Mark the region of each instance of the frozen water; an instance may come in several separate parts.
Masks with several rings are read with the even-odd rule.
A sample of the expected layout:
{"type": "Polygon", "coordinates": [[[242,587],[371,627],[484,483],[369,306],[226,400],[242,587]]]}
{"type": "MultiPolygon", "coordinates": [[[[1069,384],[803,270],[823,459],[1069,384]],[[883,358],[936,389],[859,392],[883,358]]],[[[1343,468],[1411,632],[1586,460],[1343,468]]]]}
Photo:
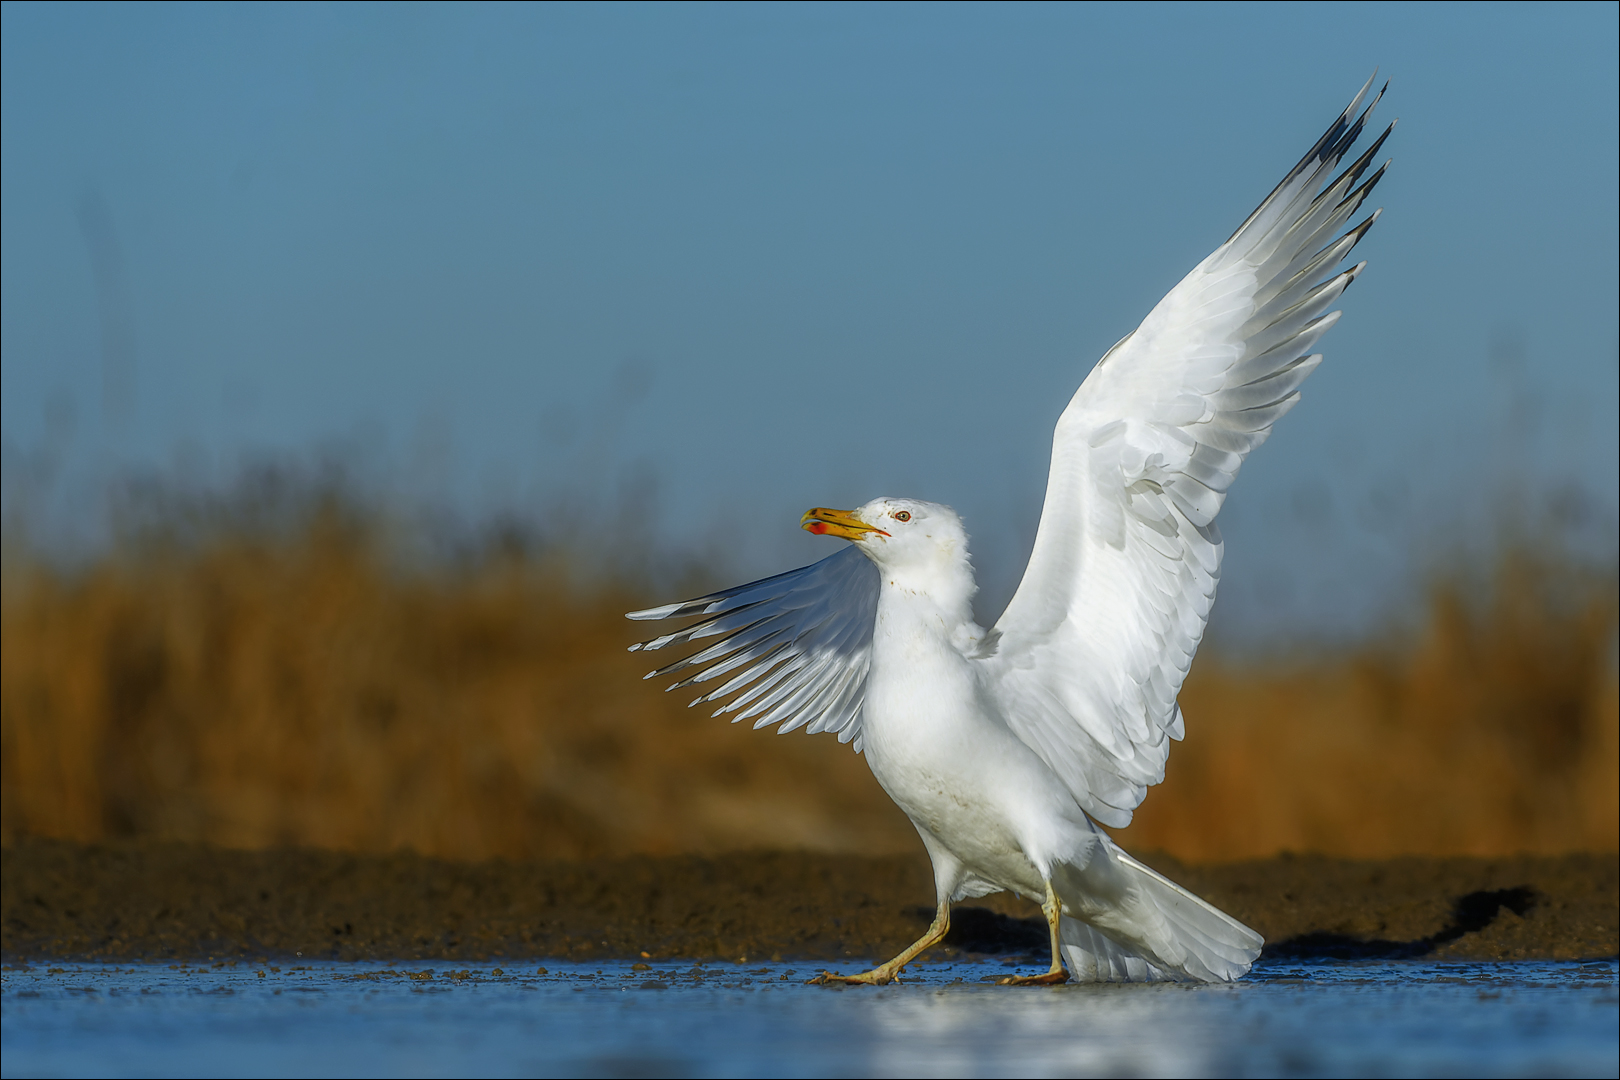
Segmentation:
{"type": "Polygon", "coordinates": [[[1006,969],[991,963],[917,965],[903,985],[876,988],[806,986],[812,964],[646,963],[469,965],[418,964],[15,965],[0,976],[0,1071],[4,1076],[519,1075],[547,1076],[1110,1075],[1611,1076],[1617,1073],[1617,964],[1607,963],[1268,963],[1234,986],[1086,986],[1011,988],[990,985],[1006,969]]]}

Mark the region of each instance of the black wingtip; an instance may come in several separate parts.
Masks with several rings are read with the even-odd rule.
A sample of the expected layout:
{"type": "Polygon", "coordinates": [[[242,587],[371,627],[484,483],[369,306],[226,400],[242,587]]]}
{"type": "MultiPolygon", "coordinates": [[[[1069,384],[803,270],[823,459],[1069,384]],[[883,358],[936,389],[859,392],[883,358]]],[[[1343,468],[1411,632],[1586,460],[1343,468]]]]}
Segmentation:
{"type": "Polygon", "coordinates": [[[1377,77],[1377,67],[1347,106],[1311,148],[1228,238],[1228,243],[1244,231],[1265,209],[1276,196],[1278,192],[1311,168],[1318,168],[1330,161],[1337,164],[1359,137],[1363,126],[1389,85],[1387,80],[1367,108],[1352,122],[1377,77]]]}
{"type": "Polygon", "coordinates": [[[1353,202],[1357,205],[1369,195],[1385,174],[1392,162],[1387,159],[1367,180],[1343,199],[1339,205],[1353,202]]]}
{"type": "Polygon", "coordinates": [[[1346,235],[1352,237],[1351,245],[1346,254],[1355,248],[1377,220],[1383,211],[1381,207],[1372,213],[1362,222],[1350,230],[1346,235]]]}
{"type": "MultiPolygon", "coordinates": [[[[1358,182],[1376,154],[1386,141],[1395,126],[1393,121],[1379,136],[1372,145],[1337,177],[1325,187],[1318,200],[1336,190],[1343,190],[1342,185],[1350,185],[1358,182]]],[[[1343,205],[1343,198],[1335,205],[1343,205]]]]}

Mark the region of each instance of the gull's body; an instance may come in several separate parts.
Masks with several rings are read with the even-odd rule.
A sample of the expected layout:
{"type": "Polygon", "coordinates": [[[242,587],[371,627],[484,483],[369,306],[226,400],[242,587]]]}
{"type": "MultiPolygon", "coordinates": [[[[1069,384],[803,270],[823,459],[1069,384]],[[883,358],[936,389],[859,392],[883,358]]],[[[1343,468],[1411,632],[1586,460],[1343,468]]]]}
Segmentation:
{"type": "Polygon", "coordinates": [[[876,779],[916,826],[933,864],[940,912],[926,936],[886,965],[842,981],[885,982],[947,931],[951,902],[1004,889],[1042,902],[1052,934],[1052,969],[1024,982],[1161,979],[1227,981],[1244,975],[1260,951],[1260,935],[1129,857],[1096,824],[1122,826],[1163,772],[1170,742],[1183,736],[1178,695],[1213,603],[1222,550],[1214,519],[1242,461],[1298,399],[1297,387],[1322,359],[1308,350],[1339,316],[1326,311],[1365,265],[1332,272],[1377,216],[1341,233],[1384,170],[1359,183],[1382,139],[1337,178],[1329,179],[1363,129],[1366,89],[1238,231],[1171,291],[1137,328],[1096,364],[1058,421],[1043,517],[1024,579],[1002,618],[988,631],[972,622],[974,582],[964,529],[950,508],[918,500],[881,498],[850,512],[813,509],[803,526],[852,541],[850,547],[809,567],[679,604],[633,613],[640,620],[704,614],[708,618],[635,648],[714,638],[719,641],[651,675],[696,669],[670,688],[719,681],[693,704],[730,697],[718,712],[788,730],[832,731],[864,752],[876,779]]]}

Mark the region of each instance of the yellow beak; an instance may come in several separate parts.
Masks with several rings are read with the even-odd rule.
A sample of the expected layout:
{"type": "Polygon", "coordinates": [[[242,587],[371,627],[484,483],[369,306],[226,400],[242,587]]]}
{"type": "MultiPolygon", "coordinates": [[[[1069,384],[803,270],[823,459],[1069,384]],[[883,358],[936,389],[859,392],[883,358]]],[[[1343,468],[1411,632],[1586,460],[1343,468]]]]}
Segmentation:
{"type": "Polygon", "coordinates": [[[801,528],[817,535],[829,535],[851,540],[861,540],[866,534],[875,533],[885,536],[891,535],[883,530],[859,520],[850,512],[818,507],[807,511],[801,519],[801,528]]]}

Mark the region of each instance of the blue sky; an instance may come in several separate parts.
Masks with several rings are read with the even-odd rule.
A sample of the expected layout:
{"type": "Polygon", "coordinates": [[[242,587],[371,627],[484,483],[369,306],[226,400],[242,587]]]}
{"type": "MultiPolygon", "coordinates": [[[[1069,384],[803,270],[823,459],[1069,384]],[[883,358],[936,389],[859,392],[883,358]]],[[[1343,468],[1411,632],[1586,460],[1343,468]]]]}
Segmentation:
{"type": "Polygon", "coordinates": [[[1379,114],[1402,122],[1385,150],[1396,162],[1374,201],[1388,210],[1358,253],[1369,260],[1299,407],[1247,466],[1223,517],[1229,553],[1219,613],[1234,634],[1363,631],[1456,549],[1481,543],[1505,500],[1577,506],[1587,543],[1612,562],[1617,498],[1617,5],[281,6],[4,4],[0,41],[0,356],[7,512],[46,533],[94,538],[107,479],[144,469],[203,484],[225,483],[245,461],[338,452],[400,500],[472,521],[500,511],[583,514],[586,530],[621,528],[620,499],[671,549],[723,551],[739,573],[767,573],[826,551],[794,527],[802,509],[903,494],[955,504],[973,535],[990,608],[1011,592],[1036,523],[1052,422],[1095,359],[1238,223],[1377,67],[1393,83],[1379,114]]]}

